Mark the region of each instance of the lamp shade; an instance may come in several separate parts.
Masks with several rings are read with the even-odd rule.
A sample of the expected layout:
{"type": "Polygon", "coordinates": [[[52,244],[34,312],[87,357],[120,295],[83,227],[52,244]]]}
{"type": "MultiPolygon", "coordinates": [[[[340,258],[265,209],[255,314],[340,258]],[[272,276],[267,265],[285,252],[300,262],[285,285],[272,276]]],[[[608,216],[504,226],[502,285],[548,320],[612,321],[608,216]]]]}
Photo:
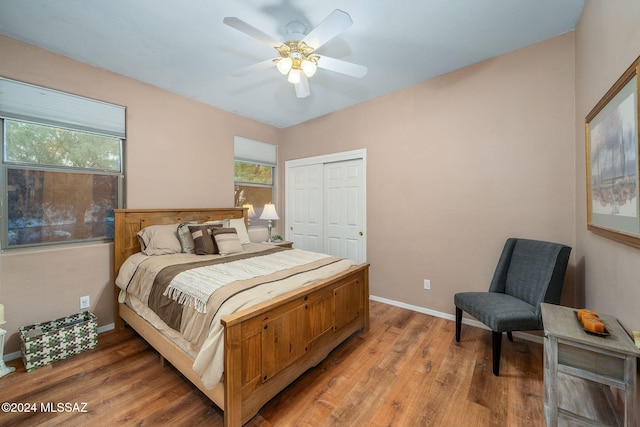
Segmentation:
{"type": "Polygon", "coordinates": [[[248,216],[251,217],[256,217],[256,214],[252,204],[245,204],[241,207],[249,209],[248,210],[248,216]]]}
{"type": "Polygon", "coordinates": [[[312,77],[315,73],[317,69],[317,67],[315,63],[311,61],[307,60],[303,60],[302,63],[301,67],[303,71],[307,77],[312,77]]]}
{"type": "Polygon", "coordinates": [[[288,75],[288,81],[293,84],[295,84],[300,83],[301,79],[301,71],[297,69],[291,69],[291,70],[288,75]]]}
{"type": "Polygon", "coordinates": [[[283,58],[279,60],[278,60],[276,64],[276,66],[278,70],[281,74],[286,75],[291,70],[292,66],[292,59],[290,58],[283,58]]]}
{"type": "Polygon", "coordinates": [[[276,211],[275,206],[274,204],[266,204],[262,213],[260,217],[260,219],[267,220],[277,220],[280,218],[279,217],[276,211]]]}

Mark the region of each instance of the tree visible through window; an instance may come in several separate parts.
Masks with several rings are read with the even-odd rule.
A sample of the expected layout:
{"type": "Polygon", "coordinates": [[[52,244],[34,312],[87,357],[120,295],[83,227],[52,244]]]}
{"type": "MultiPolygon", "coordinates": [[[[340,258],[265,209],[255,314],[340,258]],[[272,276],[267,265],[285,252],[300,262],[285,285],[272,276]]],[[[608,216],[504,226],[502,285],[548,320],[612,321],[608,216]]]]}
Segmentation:
{"type": "Polygon", "coordinates": [[[6,120],[6,151],[5,160],[10,162],[45,165],[120,172],[120,139],[112,137],[10,120],[6,120]]]}
{"type": "Polygon", "coordinates": [[[6,178],[7,222],[7,232],[2,247],[10,247],[113,238],[113,210],[119,206],[122,168],[122,142],[120,138],[12,120],[4,119],[3,174],[6,178]]]}
{"type": "Polygon", "coordinates": [[[248,204],[252,204],[256,213],[256,218],[250,218],[250,225],[253,226],[266,224],[265,220],[259,220],[259,217],[265,204],[273,202],[273,167],[259,164],[235,161],[234,174],[234,183],[235,181],[234,193],[235,207],[241,207],[248,204]]]}

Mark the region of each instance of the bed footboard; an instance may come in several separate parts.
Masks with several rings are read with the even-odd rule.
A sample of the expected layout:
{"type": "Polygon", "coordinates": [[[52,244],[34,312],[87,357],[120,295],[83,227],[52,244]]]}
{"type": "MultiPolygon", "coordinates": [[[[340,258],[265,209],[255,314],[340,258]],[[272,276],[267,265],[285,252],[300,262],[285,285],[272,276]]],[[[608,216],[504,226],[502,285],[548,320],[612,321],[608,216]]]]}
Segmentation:
{"type": "Polygon", "coordinates": [[[225,326],[224,409],[225,426],[239,426],[251,419],[262,406],[307,370],[321,362],[337,346],[358,330],[368,331],[369,326],[368,293],[368,264],[363,264],[347,272],[319,282],[252,308],[226,317],[221,320],[225,326]]]}

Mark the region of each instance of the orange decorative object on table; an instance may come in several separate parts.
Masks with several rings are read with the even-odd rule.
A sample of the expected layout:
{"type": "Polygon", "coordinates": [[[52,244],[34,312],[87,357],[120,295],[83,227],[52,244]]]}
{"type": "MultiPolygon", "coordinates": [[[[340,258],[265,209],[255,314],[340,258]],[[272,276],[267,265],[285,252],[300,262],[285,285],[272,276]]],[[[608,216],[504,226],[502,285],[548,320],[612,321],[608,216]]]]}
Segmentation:
{"type": "Polygon", "coordinates": [[[596,315],[584,314],[582,318],[582,323],[584,328],[588,331],[599,333],[605,333],[605,327],[603,322],[596,315]]]}
{"type": "Polygon", "coordinates": [[[577,313],[578,320],[582,322],[582,319],[584,315],[592,315],[597,317],[597,313],[591,310],[585,309],[579,309],[578,308],[577,313]]]}

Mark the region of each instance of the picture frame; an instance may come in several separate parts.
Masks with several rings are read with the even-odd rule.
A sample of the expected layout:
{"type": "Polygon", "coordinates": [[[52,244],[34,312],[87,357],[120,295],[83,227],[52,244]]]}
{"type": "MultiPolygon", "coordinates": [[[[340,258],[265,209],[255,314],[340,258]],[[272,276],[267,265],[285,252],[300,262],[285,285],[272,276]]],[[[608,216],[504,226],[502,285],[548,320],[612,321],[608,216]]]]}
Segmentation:
{"type": "Polygon", "coordinates": [[[639,112],[638,107],[638,76],[640,69],[640,57],[638,57],[609,90],[585,118],[587,205],[587,229],[597,234],[640,249],[640,231],[639,174],[639,149],[640,143],[638,131],[639,112]]]}

